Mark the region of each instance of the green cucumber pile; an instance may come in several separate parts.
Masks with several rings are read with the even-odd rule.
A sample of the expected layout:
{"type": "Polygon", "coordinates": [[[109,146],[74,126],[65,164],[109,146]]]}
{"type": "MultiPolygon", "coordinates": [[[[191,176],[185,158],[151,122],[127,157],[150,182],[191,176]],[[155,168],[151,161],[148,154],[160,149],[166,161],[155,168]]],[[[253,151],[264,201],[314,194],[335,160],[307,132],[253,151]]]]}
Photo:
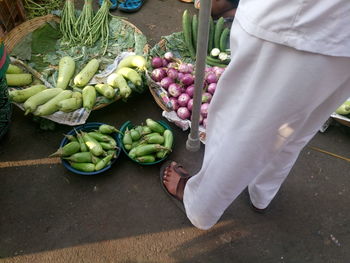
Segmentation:
{"type": "Polygon", "coordinates": [[[65,135],[69,142],[62,147],[61,147],[54,153],[49,156],[51,157],[58,156],[64,160],[68,161],[71,167],[83,172],[92,172],[101,170],[111,163],[112,159],[116,158],[117,154],[120,150],[117,145],[116,141],[112,135],[119,131],[113,126],[105,124],[101,124],[97,130],[85,131],[84,130],[76,131],[75,135],[65,135]]]}
{"type": "Polygon", "coordinates": [[[173,142],[173,134],[171,130],[165,128],[157,122],[147,117],[146,121],[146,125],[139,125],[132,128],[131,129],[127,128],[124,132],[122,140],[122,144],[128,155],[132,159],[140,163],[152,163],[158,160],[164,159],[172,150],[173,142]]]}
{"type": "MultiPolygon", "coordinates": [[[[230,32],[229,28],[225,27],[225,19],[222,17],[220,17],[215,24],[211,16],[210,18],[210,22],[208,42],[208,55],[206,59],[206,63],[210,66],[226,67],[230,61],[229,50],[227,46],[227,42],[229,37],[230,32]]],[[[185,10],[182,17],[182,22],[183,34],[186,45],[188,48],[192,59],[195,59],[198,35],[198,18],[196,14],[191,17],[187,9],[185,10]]]]}
{"type": "MultiPolygon", "coordinates": [[[[33,85],[27,88],[10,90],[9,95],[11,101],[18,103],[22,103],[25,111],[25,115],[31,113],[36,116],[47,116],[59,111],[67,113],[74,111],[83,107],[87,110],[92,110],[96,104],[97,98],[102,96],[111,101],[115,100],[119,98],[126,99],[130,96],[133,91],[142,93],[144,88],[142,76],[142,72],[146,69],[146,59],[138,55],[133,55],[125,58],[120,62],[116,71],[107,78],[106,83],[91,85],[88,84],[99,69],[100,61],[96,59],[90,60],[81,70],[78,74],[74,76],[75,70],[75,62],[72,57],[67,56],[60,59],[58,71],[58,76],[55,88],[48,88],[44,85],[39,84],[33,85]]],[[[6,73],[6,78],[9,86],[14,87],[20,87],[32,84],[33,79],[32,75],[22,71],[22,69],[14,65],[11,65],[6,73]]]]}

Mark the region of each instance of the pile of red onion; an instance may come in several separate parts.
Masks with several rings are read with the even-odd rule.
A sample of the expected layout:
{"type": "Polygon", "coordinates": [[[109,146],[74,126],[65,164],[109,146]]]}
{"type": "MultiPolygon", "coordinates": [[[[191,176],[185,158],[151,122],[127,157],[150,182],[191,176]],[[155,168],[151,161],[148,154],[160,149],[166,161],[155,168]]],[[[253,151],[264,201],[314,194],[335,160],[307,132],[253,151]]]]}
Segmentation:
{"type": "MultiPolygon", "coordinates": [[[[163,57],[154,57],[151,62],[151,65],[153,69],[151,73],[151,77],[157,84],[165,89],[168,93],[169,98],[172,104],[173,110],[177,112],[178,117],[184,120],[189,120],[191,117],[193,103],[194,85],[195,76],[194,75],[194,68],[192,64],[184,63],[175,57],[171,52],[166,52],[163,57]]],[[[211,99],[215,92],[217,82],[224,70],[224,68],[216,67],[207,67],[205,71],[205,79],[203,89],[201,111],[200,120],[200,124],[206,127],[208,111],[211,99]]]]}

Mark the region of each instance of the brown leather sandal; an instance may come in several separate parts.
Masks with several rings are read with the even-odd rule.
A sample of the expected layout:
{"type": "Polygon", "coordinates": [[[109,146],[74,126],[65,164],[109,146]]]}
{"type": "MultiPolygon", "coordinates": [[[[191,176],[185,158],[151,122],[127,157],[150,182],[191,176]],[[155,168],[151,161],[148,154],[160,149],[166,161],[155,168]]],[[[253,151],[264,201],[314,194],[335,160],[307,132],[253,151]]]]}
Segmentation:
{"type": "Polygon", "coordinates": [[[186,213],[185,210],[182,199],[184,193],[184,189],[188,179],[192,177],[186,172],[181,164],[177,163],[173,166],[172,167],[176,173],[180,175],[180,179],[177,186],[176,190],[176,194],[174,195],[168,192],[168,191],[163,183],[163,178],[166,167],[167,168],[171,165],[172,161],[163,164],[160,170],[160,181],[162,189],[166,192],[166,193],[174,202],[180,209],[183,213],[186,213]]]}

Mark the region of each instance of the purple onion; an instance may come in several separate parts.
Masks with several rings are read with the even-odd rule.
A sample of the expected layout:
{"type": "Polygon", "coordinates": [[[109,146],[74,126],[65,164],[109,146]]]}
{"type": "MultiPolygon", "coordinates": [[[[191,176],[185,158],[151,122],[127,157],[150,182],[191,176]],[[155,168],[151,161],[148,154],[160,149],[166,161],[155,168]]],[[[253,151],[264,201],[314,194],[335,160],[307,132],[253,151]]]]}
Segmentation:
{"type": "Polygon", "coordinates": [[[167,71],[167,76],[175,80],[176,78],[177,80],[178,75],[178,71],[176,69],[172,68],[168,68],[167,71]]]}
{"type": "Polygon", "coordinates": [[[191,74],[187,73],[182,77],[181,81],[185,86],[189,86],[193,84],[194,82],[194,76],[191,74]]]}
{"type": "Polygon", "coordinates": [[[202,123],[205,129],[207,126],[207,118],[204,118],[202,123]]]}
{"type": "Polygon", "coordinates": [[[203,103],[200,108],[201,116],[202,114],[204,118],[206,118],[208,114],[209,103],[203,103]]]}
{"type": "Polygon", "coordinates": [[[195,86],[193,85],[191,85],[187,87],[185,92],[192,98],[194,94],[195,86]]]}
{"type": "Polygon", "coordinates": [[[190,111],[185,107],[179,107],[177,111],[177,114],[179,118],[185,120],[185,119],[189,119],[191,115],[190,111]]]}
{"type": "Polygon", "coordinates": [[[162,63],[163,67],[167,67],[167,66],[169,63],[166,59],[162,58],[162,63]]]}
{"type": "Polygon", "coordinates": [[[160,84],[163,88],[168,89],[169,85],[172,85],[170,84],[174,83],[173,79],[172,79],[169,77],[164,77],[160,82],[160,84]]]}
{"type": "Polygon", "coordinates": [[[163,59],[159,57],[155,57],[153,58],[152,58],[151,62],[151,66],[154,68],[159,68],[163,66],[163,59]]]}
{"type": "Polygon", "coordinates": [[[165,69],[161,68],[157,68],[153,70],[151,74],[151,77],[154,81],[159,82],[164,78],[166,77],[166,73],[165,69]]]}
{"type": "Polygon", "coordinates": [[[224,71],[225,69],[226,68],[222,68],[220,67],[214,66],[213,68],[213,72],[218,76],[216,77],[220,77],[224,71]]]}
{"type": "Polygon", "coordinates": [[[215,73],[208,73],[205,78],[207,82],[207,83],[211,84],[209,83],[217,83],[218,79],[218,78],[215,73]]]}
{"type": "Polygon", "coordinates": [[[168,88],[168,91],[171,96],[177,98],[182,92],[182,88],[180,84],[176,83],[171,83],[168,88]]]}
{"type": "Polygon", "coordinates": [[[208,86],[207,91],[213,95],[215,92],[217,84],[215,83],[210,83],[208,86]]]}
{"type": "Polygon", "coordinates": [[[164,55],[164,58],[169,62],[173,60],[174,58],[174,57],[173,53],[169,51],[170,52],[166,52],[164,55]]]}
{"type": "Polygon", "coordinates": [[[188,102],[187,106],[188,110],[192,111],[193,105],[193,99],[190,99],[188,102]]]}
{"type": "Polygon", "coordinates": [[[212,67],[206,67],[205,69],[205,73],[212,72],[212,67]]]}
{"type": "Polygon", "coordinates": [[[178,102],[180,107],[186,107],[188,103],[188,102],[191,98],[187,93],[184,93],[180,94],[178,98],[178,102]]]}
{"type": "Polygon", "coordinates": [[[200,113],[199,120],[199,124],[202,124],[204,119],[204,118],[200,113]]]}
{"type": "Polygon", "coordinates": [[[179,71],[180,72],[185,73],[189,73],[190,71],[190,67],[187,65],[189,64],[183,63],[181,64],[180,64],[178,69],[179,71]]]}
{"type": "Polygon", "coordinates": [[[212,98],[212,94],[211,94],[208,92],[204,92],[202,95],[202,103],[210,103],[210,102],[212,98]]]}
{"type": "Polygon", "coordinates": [[[187,64],[188,68],[188,71],[189,69],[188,73],[192,73],[194,71],[194,67],[193,64],[189,63],[187,64]]]}
{"type": "Polygon", "coordinates": [[[179,109],[179,104],[177,98],[173,97],[172,97],[168,100],[170,100],[172,107],[174,111],[177,111],[178,107],[179,109]]]}
{"type": "Polygon", "coordinates": [[[180,82],[185,74],[181,72],[178,72],[178,79],[180,82]]]}

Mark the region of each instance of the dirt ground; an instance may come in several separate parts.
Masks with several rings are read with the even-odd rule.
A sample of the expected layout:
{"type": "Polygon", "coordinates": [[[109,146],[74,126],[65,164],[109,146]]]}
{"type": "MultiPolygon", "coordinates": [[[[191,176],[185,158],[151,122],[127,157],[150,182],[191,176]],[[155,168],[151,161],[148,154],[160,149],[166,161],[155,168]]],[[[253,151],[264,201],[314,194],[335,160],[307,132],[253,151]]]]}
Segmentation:
{"type": "MultiPolygon", "coordinates": [[[[71,127],[60,125],[52,132],[40,130],[37,124],[15,107],[10,130],[0,143],[0,262],[8,263],[69,262],[75,263],[124,262],[128,263],[141,262],[183,263],[187,262],[284,263],[344,263],[350,260],[350,223],[349,194],[350,190],[349,161],[317,151],[314,147],[349,158],[350,140],[349,128],[333,124],[325,133],[318,133],[302,152],[296,164],[272,204],[269,212],[263,216],[254,212],[249,208],[247,192],[243,192],[225,213],[217,225],[207,231],[198,230],[192,226],[185,216],[164,194],[159,183],[159,166],[140,166],[121,155],[113,167],[102,175],[89,177],[72,174],[59,163],[40,164],[36,161],[45,158],[57,148],[63,136],[71,127]]],[[[112,14],[125,17],[139,28],[148,38],[150,45],[157,43],[162,36],[181,30],[181,14],[186,9],[196,12],[192,5],[175,0],[148,0],[138,13],[127,14],[116,11],[112,14]]],[[[88,120],[108,123],[120,127],[127,119],[138,124],[148,117],[162,120],[161,111],[149,93],[133,98],[126,103],[118,102],[92,113],[88,120]]],[[[171,124],[175,134],[175,149],[169,158],[179,160],[194,173],[201,167],[203,148],[197,153],[188,152],[184,147],[188,134],[171,124]]]]}

